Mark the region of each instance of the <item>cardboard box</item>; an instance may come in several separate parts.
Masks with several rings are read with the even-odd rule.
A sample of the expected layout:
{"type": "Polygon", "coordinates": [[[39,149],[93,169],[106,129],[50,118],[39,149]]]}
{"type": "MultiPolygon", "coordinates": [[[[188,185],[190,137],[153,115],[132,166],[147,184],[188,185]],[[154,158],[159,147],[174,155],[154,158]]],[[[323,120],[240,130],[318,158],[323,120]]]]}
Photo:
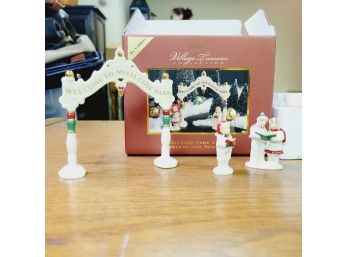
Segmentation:
{"type": "Polygon", "coordinates": [[[283,149],[284,153],[281,157],[281,159],[302,159],[302,93],[275,93],[273,100],[273,116],[277,118],[281,128],[282,128],[286,131],[287,139],[283,149]]]}
{"type": "MultiPolygon", "coordinates": [[[[242,35],[242,23],[238,20],[197,20],[173,21],[145,20],[139,11],[134,13],[123,35],[122,42],[125,53],[129,59],[133,60],[141,71],[147,72],[151,80],[160,79],[164,72],[168,73],[173,82],[173,93],[176,98],[180,82],[188,85],[203,75],[209,76],[218,87],[226,83],[231,86],[230,93],[227,103],[228,108],[232,107],[239,113],[232,126],[233,134],[237,139],[237,146],[233,149],[234,154],[249,154],[250,149],[249,128],[261,111],[271,116],[272,106],[276,40],[274,27],[269,24],[263,11],[261,9],[245,23],[245,29],[249,35],[242,35]]],[[[207,155],[216,154],[215,147],[215,132],[212,128],[212,123],[216,106],[221,106],[222,102],[218,95],[209,88],[203,90],[199,88],[186,97],[182,113],[188,123],[188,127],[172,132],[171,153],[179,155],[207,155]]],[[[125,145],[127,154],[160,154],[160,136],[161,118],[155,118],[150,113],[152,107],[158,108],[151,98],[134,85],[128,85],[125,94],[125,145]]]]}

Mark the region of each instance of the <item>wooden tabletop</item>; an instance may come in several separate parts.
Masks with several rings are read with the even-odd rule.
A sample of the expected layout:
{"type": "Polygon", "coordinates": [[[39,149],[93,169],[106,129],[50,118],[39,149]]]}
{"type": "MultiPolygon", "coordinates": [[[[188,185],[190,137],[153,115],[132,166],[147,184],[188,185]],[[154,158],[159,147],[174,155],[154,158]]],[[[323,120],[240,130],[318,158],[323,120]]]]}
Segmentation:
{"type": "Polygon", "coordinates": [[[66,164],[66,151],[65,147],[66,127],[64,122],[54,124],[46,127],[46,256],[51,257],[107,257],[156,257],[161,256],[200,257],[211,256],[224,257],[228,256],[249,257],[294,257],[301,256],[301,161],[283,161],[285,169],[281,171],[264,171],[247,169],[243,166],[248,157],[232,157],[230,163],[236,172],[231,176],[215,176],[212,171],[216,164],[215,157],[192,157],[186,156],[176,157],[180,164],[176,169],[164,170],[154,167],[153,156],[127,157],[124,151],[124,134],[123,121],[78,121],[77,134],[79,142],[79,161],[87,170],[87,176],[83,180],[63,181],[58,178],[58,170],[66,164]]]}

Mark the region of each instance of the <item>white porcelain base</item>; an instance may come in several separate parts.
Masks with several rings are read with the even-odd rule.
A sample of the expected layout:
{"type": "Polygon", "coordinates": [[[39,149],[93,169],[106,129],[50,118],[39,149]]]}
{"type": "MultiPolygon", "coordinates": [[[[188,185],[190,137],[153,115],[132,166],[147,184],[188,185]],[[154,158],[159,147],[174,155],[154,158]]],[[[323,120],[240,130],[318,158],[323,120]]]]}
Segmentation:
{"type": "Polygon", "coordinates": [[[260,169],[268,169],[268,165],[266,161],[262,162],[251,162],[249,161],[245,163],[245,166],[249,168],[260,169]]]}
{"type": "Polygon", "coordinates": [[[86,175],[86,171],[83,167],[83,166],[78,164],[76,165],[67,165],[62,168],[59,172],[59,177],[61,177],[63,179],[77,179],[82,178],[86,175]]]}
{"type": "Polygon", "coordinates": [[[154,165],[160,168],[167,169],[173,168],[177,167],[178,163],[178,162],[175,158],[168,156],[170,157],[166,157],[160,156],[161,157],[157,157],[154,161],[154,165]]]}
{"type": "Polygon", "coordinates": [[[259,169],[268,170],[279,170],[283,169],[283,166],[281,164],[277,163],[267,162],[268,161],[260,162],[251,162],[249,161],[245,163],[245,166],[249,168],[259,169]]]}
{"type": "Polygon", "coordinates": [[[213,171],[216,175],[229,175],[233,174],[234,170],[231,167],[227,166],[218,166],[214,168],[213,171]]]}
{"type": "Polygon", "coordinates": [[[283,169],[283,166],[281,164],[277,163],[268,162],[267,164],[268,168],[266,169],[271,170],[279,170],[283,169]]]}

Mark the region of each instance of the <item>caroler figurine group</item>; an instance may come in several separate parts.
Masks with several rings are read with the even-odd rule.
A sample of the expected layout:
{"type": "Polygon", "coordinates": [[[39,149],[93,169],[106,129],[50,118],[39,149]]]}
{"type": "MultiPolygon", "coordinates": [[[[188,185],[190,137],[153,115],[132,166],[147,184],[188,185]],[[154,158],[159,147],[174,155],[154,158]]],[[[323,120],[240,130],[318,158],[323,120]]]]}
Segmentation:
{"type": "MultiPolygon", "coordinates": [[[[170,131],[176,131],[187,126],[187,123],[183,117],[184,104],[182,99],[194,89],[180,84],[178,95],[179,99],[175,100],[172,91],[173,82],[166,73],[162,75],[162,80],[153,82],[148,79],[147,74],[140,71],[134,62],[125,58],[123,51],[120,47],[116,52],[114,60],[108,60],[99,71],[94,72],[89,80],[85,81],[79,77],[75,80],[74,73],[69,70],[62,79],[62,95],[59,100],[63,108],[67,109],[68,115],[67,127],[68,126],[66,145],[68,154],[68,162],[59,172],[59,176],[64,179],[75,179],[84,177],[86,173],[85,168],[77,162],[77,138],[75,128],[76,124],[75,113],[78,106],[84,103],[85,99],[96,92],[107,83],[113,81],[120,95],[123,95],[127,82],[131,82],[153,98],[159,106],[150,108],[150,116],[157,117],[162,116],[163,124],[161,132],[161,155],[154,159],[154,165],[162,169],[175,168],[178,164],[177,160],[170,156],[170,146],[171,136],[170,131]]],[[[212,116],[212,127],[216,132],[216,149],[217,165],[212,171],[218,175],[228,175],[233,173],[233,169],[229,165],[233,149],[237,143],[231,132],[233,122],[237,116],[236,110],[227,107],[227,100],[230,86],[226,83],[221,86],[212,81],[203,70],[202,75],[194,82],[193,86],[205,88],[209,86],[218,93],[223,101],[223,107],[217,106],[212,116]]],[[[258,169],[277,170],[284,168],[279,161],[286,138],[285,131],[280,127],[276,118],[269,118],[262,112],[250,129],[251,149],[249,162],[244,163],[246,167],[258,169]]]]}
{"type": "MultiPolygon", "coordinates": [[[[279,162],[280,157],[283,153],[283,145],[286,141],[286,135],[284,130],[280,128],[276,118],[269,119],[263,112],[257,118],[257,122],[251,126],[249,138],[251,139],[251,143],[250,160],[244,164],[245,166],[250,168],[270,170],[279,170],[284,168],[279,162]],[[267,156],[267,160],[265,159],[265,155],[267,156]],[[268,129],[267,125],[268,122],[268,129]]],[[[230,122],[234,119],[232,115],[232,118],[221,121],[217,123],[215,137],[216,135],[216,151],[218,166],[213,169],[214,173],[218,175],[228,175],[233,173],[233,169],[229,165],[229,161],[231,158],[232,150],[236,143],[236,138],[232,137],[230,128],[231,128],[230,122]]]]}

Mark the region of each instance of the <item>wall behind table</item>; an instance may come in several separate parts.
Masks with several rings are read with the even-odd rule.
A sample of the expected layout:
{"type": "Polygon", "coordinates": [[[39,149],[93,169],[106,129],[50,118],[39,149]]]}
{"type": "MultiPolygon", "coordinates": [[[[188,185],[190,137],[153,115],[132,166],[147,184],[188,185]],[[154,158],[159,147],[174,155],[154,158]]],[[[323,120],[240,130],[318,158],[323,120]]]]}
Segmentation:
{"type": "Polygon", "coordinates": [[[130,0],[106,0],[107,4],[104,6],[99,4],[100,0],[79,0],[79,5],[93,5],[99,9],[107,18],[106,23],[106,45],[115,44],[120,44],[122,34],[128,22],[129,18],[129,10],[130,0]]]}
{"type": "Polygon", "coordinates": [[[151,11],[157,15],[157,19],[169,19],[171,10],[176,7],[188,7],[192,10],[194,15],[193,19],[239,19],[244,22],[255,12],[259,9],[264,9],[269,19],[271,24],[275,26],[277,34],[277,48],[275,78],[275,92],[302,91],[302,30],[301,26],[302,20],[302,6],[301,0],[205,0],[177,0],[173,1],[167,0],[146,0],[150,7],[151,11]]]}

